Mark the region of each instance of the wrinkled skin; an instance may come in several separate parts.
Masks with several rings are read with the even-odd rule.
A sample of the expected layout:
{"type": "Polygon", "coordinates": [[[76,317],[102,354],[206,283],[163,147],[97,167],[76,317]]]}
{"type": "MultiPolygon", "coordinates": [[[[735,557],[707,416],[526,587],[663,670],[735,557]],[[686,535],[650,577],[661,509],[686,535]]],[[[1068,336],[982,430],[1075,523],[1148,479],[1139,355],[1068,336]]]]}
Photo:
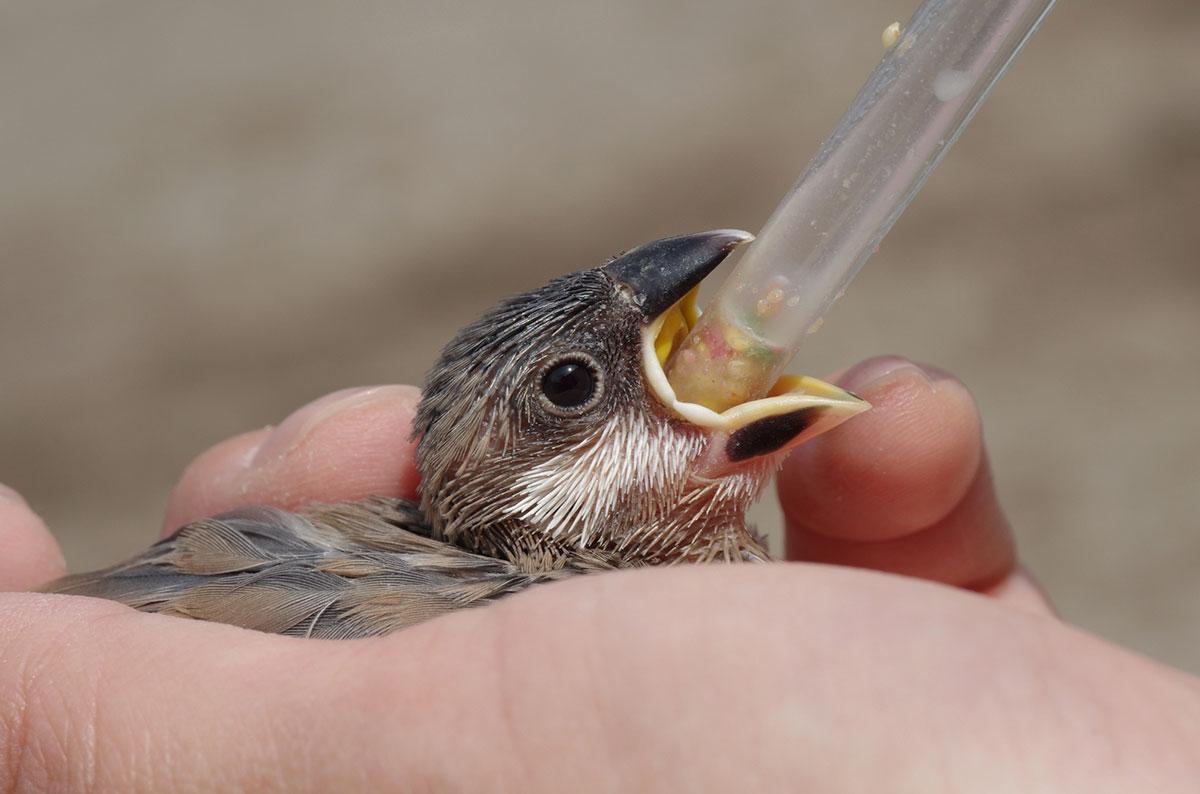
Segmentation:
{"type": "MultiPolygon", "coordinates": [[[[805,564],[689,567],[598,575],[538,588],[481,609],[457,613],[384,638],[342,642],[301,640],[135,612],[113,603],[75,597],[10,593],[0,599],[0,791],[413,791],[432,790],[611,791],[1193,791],[1200,776],[1200,683],[1062,624],[1017,565],[1009,530],[995,502],[974,405],[961,383],[938,371],[880,358],[843,373],[838,382],[874,403],[874,411],[796,450],[779,477],[791,558],[805,564]]],[[[383,493],[411,497],[415,484],[408,434],[416,393],[400,386],[337,395],[300,411],[276,428],[239,436],[205,453],[189,468],[173,496],[164,527],[253,501],[285,507],[383,493]]],[[[45,527],[15,494],[0,496],[0,588],[30,588],[63,573],[61,557],[45,527]]]]}

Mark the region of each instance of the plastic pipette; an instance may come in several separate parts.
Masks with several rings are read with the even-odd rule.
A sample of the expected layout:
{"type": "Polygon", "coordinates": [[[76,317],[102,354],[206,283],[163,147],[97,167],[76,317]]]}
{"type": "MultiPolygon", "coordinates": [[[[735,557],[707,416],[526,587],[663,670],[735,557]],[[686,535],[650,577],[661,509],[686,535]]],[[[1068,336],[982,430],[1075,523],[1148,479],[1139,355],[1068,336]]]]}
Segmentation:
{"type": "Polygon", "coordinates": [[[825,313],[877,246],[1050,9],[1055,0],[926,0],[904,27],[845,114],[666,366],[668,377],[679,399],[701,404],[718,411],[765,395],[806,337],[818,328],[825,313]]]}

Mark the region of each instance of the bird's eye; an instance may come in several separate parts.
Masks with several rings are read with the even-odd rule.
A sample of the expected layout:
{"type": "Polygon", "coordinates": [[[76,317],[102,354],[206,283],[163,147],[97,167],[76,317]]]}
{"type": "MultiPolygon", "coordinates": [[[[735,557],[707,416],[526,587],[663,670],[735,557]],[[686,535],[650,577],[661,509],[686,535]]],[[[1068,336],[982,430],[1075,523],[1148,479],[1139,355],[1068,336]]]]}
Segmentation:
{"type": "Polygon", "coordinates": [[[568,361],[553,366],[546,371],[542,383],[543,394],[555,407],[566,409],[577,409],[588,404],[596,393],[597,377],[592,367],[583,361],[568,361]]]}

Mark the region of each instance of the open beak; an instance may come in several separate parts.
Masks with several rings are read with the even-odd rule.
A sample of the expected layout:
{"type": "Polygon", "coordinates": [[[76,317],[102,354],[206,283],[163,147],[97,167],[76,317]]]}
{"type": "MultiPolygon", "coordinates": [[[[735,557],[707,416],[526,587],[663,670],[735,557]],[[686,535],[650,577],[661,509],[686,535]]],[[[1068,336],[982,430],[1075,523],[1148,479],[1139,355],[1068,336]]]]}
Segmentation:
{"type": "Polygon", "coordinates": [[[702,476],[717,476],[747,461],[786,451],[871,408],[866,401],[829,383],[806,376],[786,375],[778,379],[765,397],[741,403],[719,412],[700,404],[679,400],[663,366],[694,326],[700,314],[695,302],[699,284],[734,248],[753,239],[751,234],[735,230],[719,230],[661,240],[643,245],[610,262],[605,268],[612,277],[632,290],[643,315],[642,358],[645,377],[652,393],[675,417],[713,431],[713,442],[698,471],[702,476]]]}

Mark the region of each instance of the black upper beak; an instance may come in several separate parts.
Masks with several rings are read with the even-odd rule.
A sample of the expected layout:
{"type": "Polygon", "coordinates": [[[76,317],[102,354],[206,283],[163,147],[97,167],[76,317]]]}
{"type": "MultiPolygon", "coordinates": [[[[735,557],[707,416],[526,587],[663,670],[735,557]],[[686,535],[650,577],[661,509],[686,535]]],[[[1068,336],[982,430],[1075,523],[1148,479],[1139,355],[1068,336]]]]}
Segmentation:
{"type": "Polygon", "coordinates": [[[615,280],[631,288],[640,304],[642,317],[645,322],[652,321],[680,300],[723,260],[735,247],[754,239],[753,235],[739,230],[724,229],[662,239],[644,244],[609,262],[603,269],[615,280]]]}

